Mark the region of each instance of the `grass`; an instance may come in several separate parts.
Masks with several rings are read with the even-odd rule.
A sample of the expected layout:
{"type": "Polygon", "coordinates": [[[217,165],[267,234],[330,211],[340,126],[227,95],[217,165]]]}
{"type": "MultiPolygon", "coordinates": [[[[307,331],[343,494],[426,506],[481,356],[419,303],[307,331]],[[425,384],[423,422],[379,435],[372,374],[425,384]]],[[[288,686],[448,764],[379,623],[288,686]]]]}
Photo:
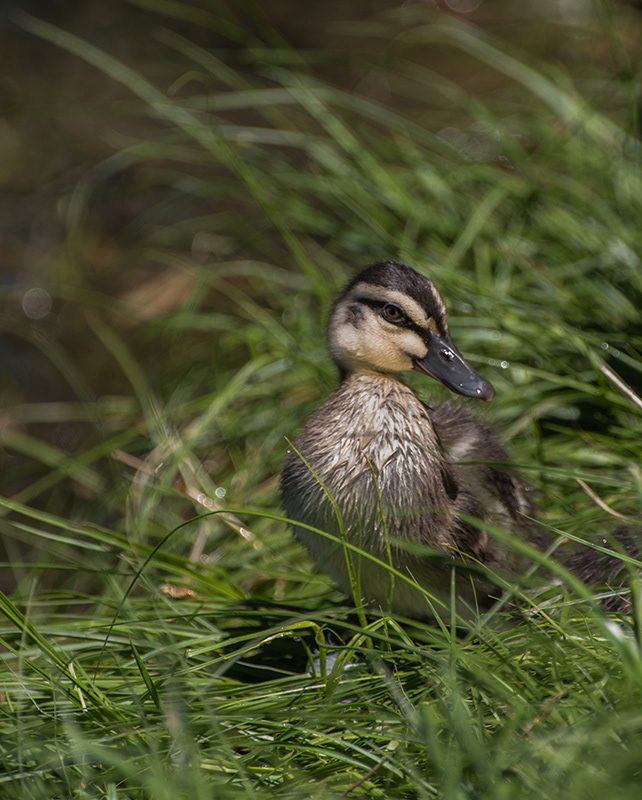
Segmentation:
{"type": "MultiPolygon", "coordinates": [[[[168,27],[154,33],[166,47],[170,89],[86,40],[24,15],[18,23],[126,88],[135,100],[113,110],[113,153],[82,175],[64,202],[66,237],[45,287],[53,299],[58,328],[8,315],[3,326],[56,374],[57,399],[31,397],[17,382],[5,385],[3,445],[11,455],[2,479],[0,529],[7,544],[7,593],[2,595],[0,798],[341,798],[638,798],[642,709],[641,608],[634,571],[631,611],[610,616],[559,568],[559,583],[530,591],[520,614],[503,609],[462,632],[397,619],[347,616],[349,605],[293,540],[279,511],[277,477],[289,439],[334,384],[322,330],[329,302],[355,267],[387,257],[406,261],[432,277],[450,306],[452,336],[471,363],[495,384],[498,396],[484,414],[501,429],[516,461],[536,490],[543,524],[565,541],[578,539],[596,547],[619,522],[578,485],[579,478],[613,511],[635,523],[642,499],[642,422],[640,408],[604,374],[606,366],[639,391],[642,366],[641,174],[637,103],[641,81],[634,43],[642,28],[639,13],[602,4],[547,35],[573,43],[563,64],[511,47],[472,24],[413,6],[346,31],[345,49],[295,51],[256,9],[250,23],[216,2],[204,9],[170,0],[162,5],[168,27]],[[110,240],[119,266],[109,278],[86,269],[91,246],[107,247],[101,212],[120,204],[138,209],[110,240]],[[225,32],[230,50],[198,46],[211,26],[225,32]],[[492,90],[469,91],[465,80],[482,75],[492,90]]],[[[412,383],[421,395],[444,399],[447,393],[420,377],[412,383]]],[[[27,287],[5,288],[7,304],[27,287]]]]}

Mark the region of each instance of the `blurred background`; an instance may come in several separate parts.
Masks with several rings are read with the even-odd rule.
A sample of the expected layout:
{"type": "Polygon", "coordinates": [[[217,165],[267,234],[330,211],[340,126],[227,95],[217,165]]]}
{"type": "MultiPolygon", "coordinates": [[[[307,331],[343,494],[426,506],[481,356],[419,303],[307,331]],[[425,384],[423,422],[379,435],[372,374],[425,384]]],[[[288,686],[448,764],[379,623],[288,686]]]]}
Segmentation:
{"type": "MultiPolygon", "coordinates": [[[[432,2],[262,2],[100,0],[12,3],[1,5],[0,158],[2,318],[0,365],[2,495],[69,521],[88,521],[151,542],[199,508],[176,491],[176,477],[233,507],[278,511],[277,476],[286,446],[303,418],[331,388],[335,377],[325,349],[324,321],[328,303],[354,269],[383,258],[405,259],[434,278],[451,306],[456,342],[500,389],[489,418],[503,429],[553,517],[582,533],[602,511],[568,486],[558,469],[608,469],[600,476],[625,490],[610,469],[622,468],[637,419],[616,416],[627,403],[596,371],[603,358],[639,388],[640,293],[639,64],[641,17],[637,4],[560,0],[444,0],[432,2]],[[595,440],[626,429],[627,434],[598,453],[595,440]],[[142,480],[141,461],[158,474],[142,480]]],[[[8,509],[1,519],[8,563],[2,583],[7,590],[31,583],[33,561],[40,564],[39,586],[79,581],[52,569],[70,556],[60,538],[15,527],[8,509]]],[[[174,543],[185,555],[215,562],[237,536],[218,520],[174,543]]],[[[264,520],[255,523],[267,533],[284,527],[264,520]]],[[[252,563],[241,583],[258,580],[252,563]]]]}
{"type": "MultiPolygon", "coordinates": [[[[449,309],[452,336],[469,363],[497,387],[493,403],[468,406],[498,429],[535,497],[542,529],[564,550],[608,548],[615,525],[639,526],[642,497],[642,185],[640,129],[642,8],[625,0],[325,0],[0,0],[0,654],[0,797],[36,799],[320,798],[639,798],[640,794],[642,604],[621,585],[639,586],[639,562],[618,561],[619,575],[602,595],[624,611],[608,615],[572,577],[548,560],[521,577],[519,604],[483,617],[467,632],[373,615],[356,625],[348,600],[312,563],[282,519],[277,481],[288,443],[338,380],[326,349],[325,324],[332,299],[357,269],[380,259],[404,260],[434,280],[449,309]]],[[[425,402],[448,400],[448,391],[422,375],[408,378],[425,402]]]]}

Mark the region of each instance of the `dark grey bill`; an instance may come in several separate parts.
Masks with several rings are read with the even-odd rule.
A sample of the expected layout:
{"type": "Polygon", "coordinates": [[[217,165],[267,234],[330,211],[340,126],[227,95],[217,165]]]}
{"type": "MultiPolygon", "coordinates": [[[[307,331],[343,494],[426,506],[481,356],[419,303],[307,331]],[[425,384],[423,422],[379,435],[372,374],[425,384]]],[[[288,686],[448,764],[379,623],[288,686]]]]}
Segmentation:
{"type": "Polygon", "coordinates": [[[425,358],[414,362],[414,368],[434,378],[439,381],[452,391],[461,395],[480,399],[489,402],[494,398],[495,390],[491,383],[484,379],[467,364],[461,354],[454,345],[448,332],[442,339],[432,332],[429,335],[429,349],[425,358]]]}

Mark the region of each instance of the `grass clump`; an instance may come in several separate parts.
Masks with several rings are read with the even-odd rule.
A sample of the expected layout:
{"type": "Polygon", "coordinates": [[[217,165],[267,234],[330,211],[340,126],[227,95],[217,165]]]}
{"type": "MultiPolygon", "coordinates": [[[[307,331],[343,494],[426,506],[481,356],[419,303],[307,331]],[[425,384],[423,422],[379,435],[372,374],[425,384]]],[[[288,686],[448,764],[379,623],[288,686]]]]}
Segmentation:
{"type": "MultiPolygon", "coordinates": [[[[10,454],[3,478],[0,524],[6,543],[3,640],[0,796],[16,798],[226,798],[245,797],[493,798],[639,796],[642,674],[637,578],[628,614],[608,615],[569,579],[530,596],[519,615],[504,610],[463,634],[402,620],[371,618],[357,625],[329,580],[316,573],[279,515],[277,479],[286,444],[334,381],[324,343],[323,316],[334,293],[357,266],[386,258],[402,259],[430,275],[448,302],[457,345],[499,391],[487,415],[504,430],[514,457],[537,490],[543,523],[560,536],[600,546],[614,525],[613,512],[635,522],[642,495],[642,421],[636,399],[613,384],[608,369],[639,388],[642,358],[641,188],[636,110],[640,74],[631,40],[641,31],[638,13],[601,6],[562,29],[573,50],[557,65],[515,51],[472,22],[411,7],[344,31],[343,47],[294,50],[261,16],[246,17],[222,4],[166,3],[155,8],[168,28],[153,33],[166,49],[165,82],[75,35],[24,15],[20,25],[124,86],[136,100],[113,110],[112,152],[85,172],[61,200],[66,231],[45,287],[57,322],[7,315],[10,338],[49,366],[56,397],[34,397],[23,380],[6,382],[3,445],[10,454]],[[86,268],[91,247],[116,255],[109,276],[86,268]],[[108,232],[101,211],[125,206],[126,222],[108,232]],[[198,44],[215,26],[217,46],[198,44]],[[483,75],[485,90],[466,84],[483,75]]],[[[27,286],[4,289],[10,308],[27,286]]]]}

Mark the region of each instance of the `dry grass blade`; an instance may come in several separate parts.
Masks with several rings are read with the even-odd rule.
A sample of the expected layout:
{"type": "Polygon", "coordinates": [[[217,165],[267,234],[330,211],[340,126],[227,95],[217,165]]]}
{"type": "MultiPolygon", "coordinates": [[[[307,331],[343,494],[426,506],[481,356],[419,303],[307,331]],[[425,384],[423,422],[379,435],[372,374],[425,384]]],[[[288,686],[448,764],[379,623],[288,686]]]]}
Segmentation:
{"type": "MultiPolygon", "coordinates": [[[[264,543],[254,534],[233,514],[223,511],[222,507],[206,494],[194,487],[187,485],[183,479],[179,477],[174,482],[174,486],[177,490],[208,511],[216,513],[225,523],[229,527],[246,540],[251,543],[254,548],[258,550],[262,549],[264,543]]],[[[131,467],[138,472],[158,480],[159,476],[158,469],[147,462],[126,452],[117,450],[111,454],[114,459],[131,467]]]]}
{"type": "Polygon", "coordinates": [[[599,369],[605,377],[615,385],[619,390],[642,410],[642,399],[612,370],[604,364],[600,364],[599,369]]]}
{"type": "Polygon", "coordinates": [[[576,478],[577,482],[585,493],[592,499],[595,504],[614,517],[627,520],[626,516],[610,508],[582,479],[576,478]]]}

